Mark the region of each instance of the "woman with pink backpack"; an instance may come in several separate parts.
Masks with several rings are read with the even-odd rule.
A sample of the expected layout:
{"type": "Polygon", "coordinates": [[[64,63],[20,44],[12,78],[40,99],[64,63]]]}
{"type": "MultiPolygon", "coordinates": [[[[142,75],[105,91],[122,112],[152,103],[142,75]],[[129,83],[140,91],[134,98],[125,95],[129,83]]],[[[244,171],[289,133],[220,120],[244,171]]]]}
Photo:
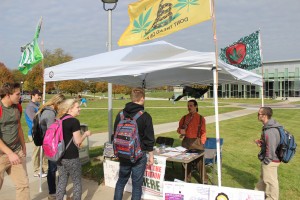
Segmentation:
{"type": "MultiPolygon", "coordinates": [[[[40,118],[40,125],[44,136],[46,131],[52,123],[54,123],[56,115],[57,115],[58,107],[65,99],[65,96],[62,94],[56,94],[49,100],[44,104],[41,106],[37,114],[41,113],[40,118]]],[[[56,176],[57,166],[55,162],[48,160],[48,164],[47,181],[49,193],[48,199],[51,200],[55,200],[56,198],[56,176]]]]}
{"type": "Polygon", "coordinates": [[[72,117],[66,119],[62,122],[63,128],[63,135],[65,144],[68,144],[72,139],[73,141],[66,150],[58,166],[59,179],[57,187],[56,198],[58,200],[63,200],[67,185],[69,176],[71,176],[73,183],[73,200],[80,200],[82,195],[81,172],[81,164],[79,158],[79,152],[78,148],[85,138],[91,135],[90,131],[86,131],[82,136],[80,130],[80,124],[79,120],[74,118],[80,114],[80,107],[78,101],[74,99],[66,99],[59,107],[58,117],[61,119],[69,115],[72,117]]]}

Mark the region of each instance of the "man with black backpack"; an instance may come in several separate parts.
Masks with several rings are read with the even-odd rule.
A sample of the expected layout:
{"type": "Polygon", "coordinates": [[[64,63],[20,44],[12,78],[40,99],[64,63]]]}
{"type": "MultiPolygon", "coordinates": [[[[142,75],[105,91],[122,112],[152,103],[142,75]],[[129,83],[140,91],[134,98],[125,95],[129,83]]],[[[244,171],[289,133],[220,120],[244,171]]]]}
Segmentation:
{"type": "MultiPolygon", "coordinates": [[[[32,139],[32,135],[33,121],[34,117],[38,111],[40,104],[42,94],[38,89],[34,89],[31,93],[31,100],[28,104],[25,111],[25,116],[26,122],[28,126],[29,130],[28,131],[28,137],[31,141],[32,139]]],[[[43,154],[42,160],[43,158],[42,165],[43,166],[40,166],[40,146],[35,146],[33,151],[32,158],[34,172],[33,176],[35,177],[39,177],[41,175],[43,178],[47,176],[48,167],[47,160],[43,154]],[[40,174],[40,167],[43,167],[42,168],[42,174],[40,174]]]]}
{"type": "Polygon", "coordinates": [[[149,159],[148,160],[148,164],[152,165],[154,161],[153,148],[155,142],[153,125],[151,116],[146,112],[144,112],[144,108],[145,94],[143,89],[139,88],[134,88],[131,93],[131,98],[132,102],[127,103],[124,109],[117,115],[114,126],[114,137],[113,141],[115,153],[119,159],[120,163],[119,178],[116,184],[114,195],[114,200],[122,200],[124,188],[131,174],[132,178],[132,199],[137,200],[141,199],[143,178],[147,162],[147,157],[146,153],[148,152],[149,159]],[[123,151],[129,151],[130,145],[126,147],[119,148],[122,144],[131,139],[134,139],[130,141],[137,144],[137,149],[135,149],[129,157],[126,157],[126,153],[123,151]],[[128,134],[130,134],[135,138],[127,138],[128,134]],[[123,133],[127,131],[126,135],[123,133]],[[135,133],[139,133],[136,136],[135,133]],[[135,130],[137,127],[137,131],[135,130]]]}
{"type": "Polygon", "coordinates": [[[275,200],[279,199],[279,187],[277,170],[279,165],[280,165],[280,161],[277,155],[276,150],[280,142],[280,134],[278,128],[282,126],[273,119],[271,119],[273,113],[271,107],[261,107],[258,112],[258,120],[263,123],[262,133],[260,139],[255,141],[256,143],[261,149],[260,154],[259,152],[258,157],[261,162],[261,173],[259,182],[256,185],[255,190],[263,191],[265,192],[266,200],[275,200]]]}

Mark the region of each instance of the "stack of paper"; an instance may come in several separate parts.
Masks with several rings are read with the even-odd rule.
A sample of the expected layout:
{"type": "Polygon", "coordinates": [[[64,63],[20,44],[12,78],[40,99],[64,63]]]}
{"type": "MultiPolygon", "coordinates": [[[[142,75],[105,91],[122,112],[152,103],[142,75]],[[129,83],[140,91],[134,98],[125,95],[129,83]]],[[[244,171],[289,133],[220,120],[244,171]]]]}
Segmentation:
{"type": "Polygon", "coordinates": [[[177,146],[179,147],[175,147],[176,151],[181,152],[186,152],[187,150],[187,149],[181,146],[177,146]]]}

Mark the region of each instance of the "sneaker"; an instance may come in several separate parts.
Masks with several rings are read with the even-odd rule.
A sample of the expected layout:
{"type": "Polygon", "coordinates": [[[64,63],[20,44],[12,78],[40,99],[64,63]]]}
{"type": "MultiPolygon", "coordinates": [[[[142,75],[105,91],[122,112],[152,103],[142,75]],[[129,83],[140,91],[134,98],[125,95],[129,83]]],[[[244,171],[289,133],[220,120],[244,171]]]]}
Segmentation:
{"type": "Polygon", "coordinates": [[[48,196],[48,200],[56,200],[56,194],[49,194],[48,196]]]}
{"type": "MultiPolygon", "coordinates": [[[[47,177],[47,173],[42,173],[41,177],[43,178],[47,177]]],[[[34,176],[35,177],[39,177],[40,175],[40,173],[34,173],[33,177],[34,176]]]]}

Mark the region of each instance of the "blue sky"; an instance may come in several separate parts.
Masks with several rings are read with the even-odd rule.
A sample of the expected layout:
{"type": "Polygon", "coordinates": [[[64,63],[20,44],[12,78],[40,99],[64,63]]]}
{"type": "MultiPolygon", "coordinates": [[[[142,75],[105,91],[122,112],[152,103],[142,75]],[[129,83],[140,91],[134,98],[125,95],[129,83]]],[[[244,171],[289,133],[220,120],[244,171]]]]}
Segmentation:
{"type": "MultiPolygon", "coordinates": [[[[44,41],[44,48],[50,50],[61,48],[75,58],[79,58],[96,54],[101,53],[106,51],[107,31],[107,13],[103,9],[103,4],[100,0],[1,0],[0,9],[0,62],[3,62],[9,69],[16,69],[21,54],[20,47],[32,41],[37,23],[40,17],[43,16],[43,26],[40,35],[39,42],[44,41]]],[[[215,0],[216,20],[217,27],[218,49],[226,46],[236,41],[240,38],[260,29],[262,42],[263,60],[268,61],[291,60],[300,59],[300,22],[300,0],[294,0],[283,1],[279,0],[215,0]]],[[[205,22],[156,40],[163,40],[188,49],[206,52],[207,51],[214,51],[213,34],[211,21],[205,22]]],[[[119,0],[117,7],[113,12],[113,37],[112,39],[113,49],[123,48],[117,45],[118,39],[129,23],[129,18],[127,12],[127,6],[135,0],[119,0]]]]}

